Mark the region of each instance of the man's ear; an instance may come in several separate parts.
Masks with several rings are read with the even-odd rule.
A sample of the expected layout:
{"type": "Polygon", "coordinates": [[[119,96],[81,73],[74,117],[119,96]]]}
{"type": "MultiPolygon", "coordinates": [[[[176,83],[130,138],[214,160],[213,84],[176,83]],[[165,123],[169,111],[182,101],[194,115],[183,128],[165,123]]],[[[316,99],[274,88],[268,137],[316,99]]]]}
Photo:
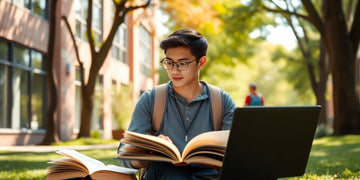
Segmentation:
{"type": "Polygon", "coordinates": [[[205,65],[207,60],[206,56],[202,56],[199,60],[198,66],[200,70],[201,69],[204,68],[205,65]]]}

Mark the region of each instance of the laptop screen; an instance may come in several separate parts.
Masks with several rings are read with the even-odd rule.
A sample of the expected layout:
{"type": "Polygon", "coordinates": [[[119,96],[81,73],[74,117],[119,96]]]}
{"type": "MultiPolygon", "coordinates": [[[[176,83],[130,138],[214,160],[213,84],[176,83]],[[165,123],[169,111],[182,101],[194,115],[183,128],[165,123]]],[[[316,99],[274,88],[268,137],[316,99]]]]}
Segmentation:
{"type": "Polygon", "coordinates": [[[223,161],[223,165],[221,170],[220,179],[274,179],[284,177],[300,176],[304,174],[316,129],[321,106],[282,106],[280,107],[262,106],[252,107],[237,108],[234,113],[233,121],[230,133],[226,152],[223,161]]]}

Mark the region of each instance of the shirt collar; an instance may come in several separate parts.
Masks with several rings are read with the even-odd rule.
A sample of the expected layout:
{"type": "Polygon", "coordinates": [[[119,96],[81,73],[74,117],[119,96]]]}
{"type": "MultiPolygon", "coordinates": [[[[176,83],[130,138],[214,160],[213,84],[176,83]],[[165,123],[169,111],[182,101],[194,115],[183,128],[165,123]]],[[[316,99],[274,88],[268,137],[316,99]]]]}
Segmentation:
{"type": "MultiPolygon", "coordinates": [[[[201,94],[194,99],[193,98],[192,102],[197,101],[205,100],[205,99],[209,98],[209,91],[207,86],[205,82],[201,81],[200,82],[203,86],[204,87],[201,94]]],[[[174,84],[170,81],[169,81],[168,85],[167,89],[168,88],[169,95],[173,97],[174,94],[177,94],[178,96],[179,97],[183,98],[183,97],[179,95],[175,92],[172,86],[174,84]]]]}

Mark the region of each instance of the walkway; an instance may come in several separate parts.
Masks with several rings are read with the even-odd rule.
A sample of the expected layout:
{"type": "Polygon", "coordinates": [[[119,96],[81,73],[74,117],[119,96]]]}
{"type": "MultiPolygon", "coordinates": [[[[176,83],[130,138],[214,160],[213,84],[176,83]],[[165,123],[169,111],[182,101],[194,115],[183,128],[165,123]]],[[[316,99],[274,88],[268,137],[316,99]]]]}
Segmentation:
{"type": "Polygon", "coordinates": [[[40,146],[36,145],[22,146],[0,146],[0,151],[4,151],[21,152],[54,152],[61,149],[65,149],[84,150],[103,149],[112,149],[116,150],[118,146],[118,144],[98,144],[96,145],[89,145],[69,146],[40,146]]]}

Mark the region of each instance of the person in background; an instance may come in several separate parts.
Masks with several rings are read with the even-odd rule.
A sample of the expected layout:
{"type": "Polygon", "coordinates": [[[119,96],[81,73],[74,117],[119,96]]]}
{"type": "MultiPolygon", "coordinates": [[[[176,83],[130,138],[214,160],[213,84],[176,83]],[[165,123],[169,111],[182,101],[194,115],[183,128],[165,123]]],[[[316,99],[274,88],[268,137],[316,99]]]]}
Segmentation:
{"type": "Polygon", "coordinates": [[[256,83],[250,83],[249,88],[250,93],[247,96],[245,100],[245,106],[264,106],[264,101],[263,96],[259,93],[256,92],[257,87],[256,83]]]}

